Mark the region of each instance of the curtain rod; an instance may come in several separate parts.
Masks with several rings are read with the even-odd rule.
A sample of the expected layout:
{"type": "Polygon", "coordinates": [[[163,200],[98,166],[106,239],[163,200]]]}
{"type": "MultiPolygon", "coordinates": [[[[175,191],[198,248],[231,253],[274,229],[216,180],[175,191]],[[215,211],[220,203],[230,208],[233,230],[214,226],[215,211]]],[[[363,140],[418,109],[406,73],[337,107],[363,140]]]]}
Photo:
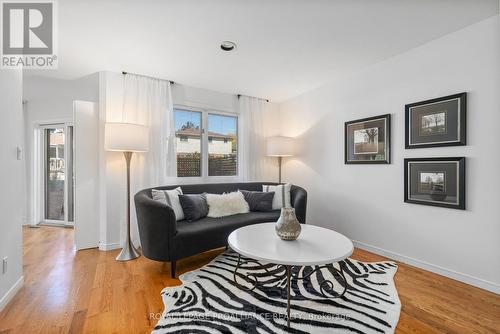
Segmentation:
{"type": "MultiPolygon", "coordinates": [[[[260,98],[258,97],[254,97],[262,100],[263,100],[269,103],[270,102],[269,99],[260,98]]],[[[243,97],[243,94],[237,94],[237,98],[239,99],[242,95],[243,97]]],[[[244,95],[244,96],[253,97],[253,96],[244,95]]]]}
{"type": "Polygon", "coordinates": [[[175,82],[170,80],[162,79],[150,76],[139,74],[123,71],[122,70],[122,74],[125,75],[130,74],[143,77],[149,78],[157,80],[160,80],[169,81],[171,85],[175,84],[175,82]]]}

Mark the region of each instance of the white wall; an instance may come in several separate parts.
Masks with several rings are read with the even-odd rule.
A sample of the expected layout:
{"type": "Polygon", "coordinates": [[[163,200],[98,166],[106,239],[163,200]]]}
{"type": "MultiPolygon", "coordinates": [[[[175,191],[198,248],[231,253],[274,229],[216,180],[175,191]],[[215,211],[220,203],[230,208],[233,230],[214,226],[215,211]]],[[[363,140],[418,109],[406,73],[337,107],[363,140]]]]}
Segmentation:
{"type": "Polygon", "coordinates": [[[43,121],[58,119],[72,118],[74,100],[82,100],[94,102],[98,101],[98,72],[75,80],[64,80],[53,78],[37,76],[24,76],[23,85],[23,99],[28,101],[27,117],[26,122],[43,121]]]}
{"type": "Polygon", "coordinates": [[[235,112],[235,104],[236,100],[234,95],[210,90],[186,86],[181,84],[174,84],[172,87],[172,97],[174,105],[180,105],[192,107],[206,108],[210,108],[215,110],[231,112],[235,112]]]}
{"type": "Polygon", "coordinates": [[[300,155],[284,164],[284,179],[303,186],[309,192],[308,222],[337,230],[358,241],[358,245],[500,293],[500,150],[496,144],[500,125],[500,47],[499,18],[496,16],[421,46],[295,98],[280,104],[281,123],[284,134],[298,137],[300,155]],[[468,92],[468,146],[409,150],[404,150],[404,104],[447,95],[464,91],[468,92]],[[403,158],[408,157],[436,157],[441,156],[467,156],[467,211],[403,203],[403,158]],[[344,165],[344,122],[385,113],[392,113],[392,165],[344,165]]]}
{"type": "Polygon", "coordinates": [[[21,224],[25,208],[24,177],[24,160],[17,160],[17,146],[22,147],[24,140],[22,97],[22,74],[20,70],[0,70],[0,122],[3,126],[0,132],[0,154],[1,158],[0,171],[0,182],[2,189],[2,195],[0,201],[1,218],[0,223],[0,311],[22,284],[22,237],[21,224]],[[6,274],[2,274],[1,261],[4,257],[8,257],[8,269],[6,274]]]}
{"type": "MultiPolygon", "coordinates": [[[[123,74],[114,72],[100,72],[100,107],[102,151],[100,153],[101,159],[101,178],[100,193],[101,205],[100,218],[101,222],[100,237],[100,250],[119,248],[124,239],[126,219],[126,182],[125,165],[123,154],[118,152],[104,152],[104,123],[121,121],[123,102],[123,74]]],[[[205,89],[190,87],[180,84],[173,84],[172,89],[172,98],[175,105],[229,112],[237,112],[237,100],[235,95],[217,92],[205,89]]],[[[268,103],[268,124],[271,126],[278,123],[279,112],[277,104],[268,103]]],[[[171,184],[194,183],[205,182],[197,178],[173,178],[171,184]]],[[[134,212],[132,212],[132,238],[137,245],[138,235],[134,212]]],[[[272,171],[263,174],[263,176],[274,175],[272,171]]],[[[132,158],[131,169],[134,169],[134,158],[132,158]]],[[[132,189],[134,180],[131,179],[132,189]]],[[[278,132],[279,127],[275,127],[278,132]]],[[[209,182],[218,182],[212,180],[209,182]]]]}
{"type": "MultiPolygon", "coordinates": [[[[36,76],[24,76],[23,85],[23,98],[25,102],[24,108],[25,112],[25,137],[26,147],[25,151],[27,171],[27,193],[32,195],[33,170],[33,164],[32,160],[33,154],[34,129],[39,123],[64,122],[73,122],[73,100],[79,100],[97,102],[99,95],[99,87],[98,74],[96,73],[74,80],[62,80],[53,78],[36,76]]],[[[32,196],[27,197],[27,216],[23,223],[33,224],[33,213],[32,196]]]]}

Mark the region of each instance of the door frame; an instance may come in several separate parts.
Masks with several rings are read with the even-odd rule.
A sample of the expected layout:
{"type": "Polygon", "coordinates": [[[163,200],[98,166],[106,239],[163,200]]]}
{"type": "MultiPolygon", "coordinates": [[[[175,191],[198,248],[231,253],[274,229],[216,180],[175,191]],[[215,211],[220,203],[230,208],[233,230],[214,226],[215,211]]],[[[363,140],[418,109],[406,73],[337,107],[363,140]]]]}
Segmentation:
{"type": "MultiPolygon", "coordinates": [[[[35,122],[33,126],[34,139],[33,144],[33,174],[32,191],[33,215],[31,225],[36,226],[40,224],[67,227],[74,227],[74,222],[68,222],[68,183],[65,179],[64,190],[64,221],[45,219],[45,201],[46,163],[45,135],[44,133],[46,129],[55,128],[64,128],[65,136],[68,132],[68,127],[74,127],[73,120],[69,119],[55,119],[48,121],[43,121],[35,122]]],[[[66,142],[66,137],[65,137],[64,156],[69,157],[70,149],[66,142]]],[[[65,175],[68,175],[68,164],[65,163],[65,175]]],[[[73,176],[74,174],[74,158],[73,160],[73,176]]],[[[73,139],[73,153],[74,151],[74,137],[73,139]]]]}

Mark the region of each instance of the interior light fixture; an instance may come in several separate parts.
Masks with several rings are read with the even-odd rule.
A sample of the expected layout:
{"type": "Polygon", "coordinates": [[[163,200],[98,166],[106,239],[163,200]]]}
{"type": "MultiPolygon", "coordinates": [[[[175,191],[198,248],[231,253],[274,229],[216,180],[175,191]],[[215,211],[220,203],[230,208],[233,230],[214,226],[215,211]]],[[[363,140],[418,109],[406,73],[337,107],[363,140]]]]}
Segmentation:
{"type": "Polygon", "coordinates": [[[220,48],[224,51],[228,51],[226,52],[233,51],[236,49],[236,44],[234,42],[228,41],[223,41],[220,46],[220,48]]]}

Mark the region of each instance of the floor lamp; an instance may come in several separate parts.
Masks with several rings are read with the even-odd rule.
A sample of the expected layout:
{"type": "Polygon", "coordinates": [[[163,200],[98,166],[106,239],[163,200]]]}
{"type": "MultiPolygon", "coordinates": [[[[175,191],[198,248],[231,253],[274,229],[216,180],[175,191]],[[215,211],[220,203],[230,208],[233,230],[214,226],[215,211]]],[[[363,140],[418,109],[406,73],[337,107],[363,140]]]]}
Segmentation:
{"type": "Polygon", "coordinates": [[[149,148],[149,128],[139,125],[127,123],[106,123],[105,128],[105,147],[107,151],[116,151],[123,152],[125,158],[127,170],[127,181],[126,185],[127,189],[127,230],[126,239],[122,249],[118,256],[115,259],[119,261],[125,261],[137,258],[140,254],[133,244],[130,237],[130,163],[133,152],[147,152],[149,148]]]}
{"type": "Polygon", "coordinates": [[[289,137],[279,136],[276,136],[267,138],[267,156],[278,157],[279,171],[279,181],[278,183],[282,184],[282,161],[283,157],[289,157],[294,155],[294,151],[293,138],[289,137]]]}

